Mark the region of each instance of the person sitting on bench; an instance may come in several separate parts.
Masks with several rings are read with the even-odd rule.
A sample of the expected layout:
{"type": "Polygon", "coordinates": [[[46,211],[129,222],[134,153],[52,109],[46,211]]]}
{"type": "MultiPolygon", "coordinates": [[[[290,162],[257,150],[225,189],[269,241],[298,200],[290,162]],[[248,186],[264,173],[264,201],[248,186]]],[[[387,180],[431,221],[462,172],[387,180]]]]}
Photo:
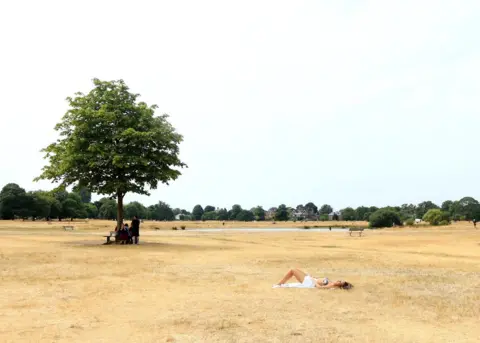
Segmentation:
{"type": "Polygon", "coordinates": [[[125,226],[122,226],[118,232],[117,235],[117,240],[121,242],[121,244],[126,244],[128,241],[129,235],[128,237],[128,232],[125,228],[125,226]]]}
{"type": "Polygon", "coordinates": [[[125,223],[124,225],[124,229],[127,233],[128,235],[127,244],[133,244],[132,234],[132,230],[129,228],[128,223],[125,223]]]}

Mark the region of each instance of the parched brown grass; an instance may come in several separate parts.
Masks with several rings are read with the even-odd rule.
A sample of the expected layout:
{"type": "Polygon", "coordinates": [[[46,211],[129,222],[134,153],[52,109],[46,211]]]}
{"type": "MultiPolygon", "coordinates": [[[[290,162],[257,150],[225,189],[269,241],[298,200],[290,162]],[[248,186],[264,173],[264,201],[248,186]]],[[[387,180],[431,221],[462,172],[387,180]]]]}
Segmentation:
{"type": "Polygon", "coordinates": [[[447,227],[405,228],[373,231],[366,229],[364,237],[349,237],[346,233],[330,232],[219,232],[213,233],[187,232],[194,225],[187,221],[187,231],[171,231],[170,226],[181,227],[181,223],[143,223],[140,246],[104,245],[102,235],[111,230],[115,223],[102,221],[74,222],[75,231],[62,231],[62,223],[0,222],[1,247],[0,252],[1,291],[0,296],[0,342],[477,342],[480,335],[480,230],[474,230],[472,224],[460,223],[447,227]],[[317,276],[346,279],[355,285],[354,290],[274,289],[270,287],[291,267],[299,267],[317,276]]]}

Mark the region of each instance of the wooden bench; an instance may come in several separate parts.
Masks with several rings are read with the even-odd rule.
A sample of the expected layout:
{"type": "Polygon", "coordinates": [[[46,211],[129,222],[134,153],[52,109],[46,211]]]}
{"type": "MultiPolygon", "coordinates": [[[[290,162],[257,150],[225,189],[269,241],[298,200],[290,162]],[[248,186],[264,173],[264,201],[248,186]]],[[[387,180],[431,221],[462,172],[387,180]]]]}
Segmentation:
{"type": "Polygon", "coordinates": [[[352,236],[352,232],[358,232],[360,237],[362,233],[364,229],[365,228],[349,228],[349,235],[352,236]]]}
{"type": "Polygon", "coordinates": [[[74,226],[63,226],[63,229],[67,231],[68,230],[74,230],[74,226]]]}
{"type": "Polygon", "coordinates": [[[108,235],[102,236],[106,238],[106,243],[104,244],[110,244],[111,242],[110,238],[116,238],[116,231],[110,231],[110,234],[108,235]]]}

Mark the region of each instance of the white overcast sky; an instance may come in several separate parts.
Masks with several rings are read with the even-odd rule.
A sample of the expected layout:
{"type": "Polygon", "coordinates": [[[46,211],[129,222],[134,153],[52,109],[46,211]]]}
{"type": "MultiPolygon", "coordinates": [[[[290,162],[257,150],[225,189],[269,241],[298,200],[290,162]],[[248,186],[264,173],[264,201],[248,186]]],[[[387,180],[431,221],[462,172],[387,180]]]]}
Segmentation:
{"type": "Polygon", "coordinates": [[[168,113],[173,124],[184,137],[180,158],[190,166],[179,179],[152,192],[151,197],[128,194],[125,201],[139,200],[148,206],[162,199],[174,207],[190,209],[196,204],[230,207],[237,203],[246,208],[261,204],[266,208],[284,203],[291,206],[312,201],[318,205],[329,203],[335,208],[364,205],[398,205],[408,202],[455,200],[467,195],[479,198],[480,60],[480,1],[403,0],[399,1],[261,1],[17,1],[0,1],[0,187],[14,181],[28,190],[53,188],[49,182],[33,183],[44,163],[40,149],[57,139],[53,128],[67,109],[66,98],[77,91],[88,92],[95,77],[106,80],[122,79],[149,104],[158,104],[158,113],[168,113]]]}

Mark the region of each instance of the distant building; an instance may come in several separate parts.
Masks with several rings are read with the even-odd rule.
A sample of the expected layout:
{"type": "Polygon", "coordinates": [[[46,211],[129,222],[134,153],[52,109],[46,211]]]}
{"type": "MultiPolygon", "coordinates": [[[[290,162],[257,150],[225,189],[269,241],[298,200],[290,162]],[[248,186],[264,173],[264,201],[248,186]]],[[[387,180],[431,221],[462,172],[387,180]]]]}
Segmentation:
{"type": "Polygon", "coordinates": [[[274,219],[277,208],[270,208],[269,210],[265,212],[265,220],[270,220],[274,219]]]}
{"type": "Polygon", "coordinates": [[[342,216],[341,211],[335,211],[331,212],[328,216],[328,220],[330,221],[335,220],[342,220],[342,216]]]}

